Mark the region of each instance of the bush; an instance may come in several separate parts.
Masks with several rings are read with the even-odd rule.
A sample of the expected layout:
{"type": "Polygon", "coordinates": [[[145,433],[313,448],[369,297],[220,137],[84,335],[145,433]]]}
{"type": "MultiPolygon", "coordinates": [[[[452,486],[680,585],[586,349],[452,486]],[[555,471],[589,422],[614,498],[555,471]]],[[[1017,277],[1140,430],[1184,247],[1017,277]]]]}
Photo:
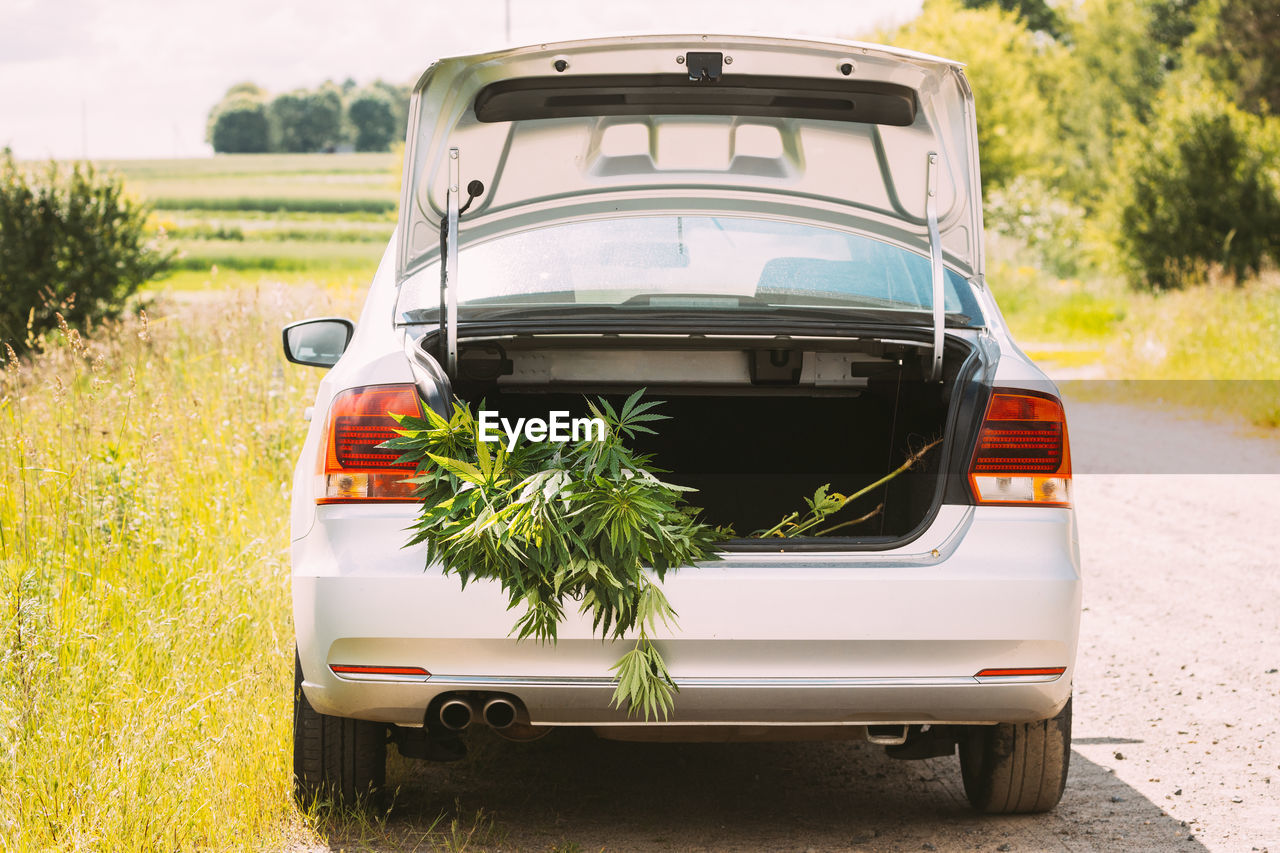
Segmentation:
{"type": "Polygon", "coordinates": [[[1035,178],[1017,176],[1004,186],[993,189],[986,197],[984,208],[984,221],[989,232],[1007,237],[1031,250],[1037,259],[1047,270],[1060,277],[1077,277],[1096,270],[1098,264],[1094,247],[1095,241],[1090,233],[1083,209],[1063,198],[1062,194],[1035,178]]]}
{"type": "Polygon", "coordinates": [[[147,207],[126,196],[120,177],[100,174],[89,164],[75,164],[68,172],[51,162],[42,177],[32,180],[6,149],[0,162],[0,339],[21,350],[57,324],[58,312],[73,326],[118,315],[129,295],[165,268],[171,256],[147,236],[147,207]]]}
{"type": "Polygon", "coordinates": [[[1154,120],[1148,128],[1136,134],[1121,156],[1119,173],[1129,178],[1118,191],[1118,241],[1129,262],[1130,281],[1136,286],[1159,290],[1174,289],[1205,280],[1211,267],[1219,267],[1238,281],[1251,272],[1257,273],[1266,257],[1280,254],[1280,182],[1271,166],[1280,152],[1275,125],[1242,111],[1217,92],[1188,82],[1167,92],[1156,105],[1154,120]]]}

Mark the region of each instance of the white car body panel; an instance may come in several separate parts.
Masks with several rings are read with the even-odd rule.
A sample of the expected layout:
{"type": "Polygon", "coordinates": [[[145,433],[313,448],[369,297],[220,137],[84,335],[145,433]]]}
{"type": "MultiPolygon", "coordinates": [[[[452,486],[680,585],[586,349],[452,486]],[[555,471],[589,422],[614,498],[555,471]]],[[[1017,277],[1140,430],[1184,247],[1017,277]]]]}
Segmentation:
{"type": "MultiPolygon", "coordinates": [[[[663,588],[679,615],[679,629],[659,638],[664,657],[682,691],[667,725],[817,725],[1010,722],[1049,718],[1068,700],[1072,673],[981,681],[974,676],[985,668],[1065,664],[1074,658],[1080,606],[1079,560],[1073,511],[1066,509],[944,506],[927,534],[901,548],[873,553],[730,554],[725,561],[683,569],[668,576],[663,588]]],[[[457,579],[425,566],[425,548],[400,549],[413,509],[326,506],[312,534],[294,544],[294,564],[308,569],[294,578],[296,626],[309,700],[322,713],[419,726],[431,698],[454,689],[514,692],[524,701],[533,724],[618,725],[635,722],[607,705],[612,691],[609,669],[627,643],[603,643],[592,635],[590,622],[574,615],[561,626],[556,646],[511,640],[511,615],[496,584],[476,584],[460,594],[457,579]],[[422,666],[432,677],[338,677],[328,664],[422,666]]]]}

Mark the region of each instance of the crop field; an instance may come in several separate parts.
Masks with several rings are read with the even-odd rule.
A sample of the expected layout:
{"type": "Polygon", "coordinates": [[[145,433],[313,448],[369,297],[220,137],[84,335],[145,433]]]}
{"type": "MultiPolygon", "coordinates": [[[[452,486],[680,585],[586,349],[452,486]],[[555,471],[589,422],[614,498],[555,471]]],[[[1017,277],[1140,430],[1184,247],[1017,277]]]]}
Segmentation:
{"type": "Polygon", "coordinates": [[[238,155],[199,159],[102,161],[99,166],[122,173],[131,192],[147,200],[154,207],[153,223],[166,234],[179,254],[174,262],[177,269],[198,272],[214,268],[242,270],[340,270],[373,272],[394,226],[400,182],[400,160],[396,154],[312,154],[308,155],[238,155]]]}

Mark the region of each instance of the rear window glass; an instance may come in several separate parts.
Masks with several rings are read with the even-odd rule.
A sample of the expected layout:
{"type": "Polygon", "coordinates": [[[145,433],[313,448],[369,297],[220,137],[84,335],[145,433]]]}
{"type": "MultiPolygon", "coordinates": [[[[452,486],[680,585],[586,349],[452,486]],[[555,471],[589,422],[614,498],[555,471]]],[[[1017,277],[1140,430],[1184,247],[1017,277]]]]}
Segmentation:
{"type": "MultiPolygon", "coordinates": [[[[772,306],[916,313],[933,308],[930,259],[907,249],[864,236],[804,223],[722,216],[661,215],[570,222],[542,227],[464,246],[459,250],[459,315],[462,320],[481,317],[493,309],[524,306],[587,305],[731,310],[772,306]]],[[[436,317],[439,307],[439,268],[435,263],[414,275],[402,286],[399,305],[402,318],[410,323],[436,317]]],[[[945,309],[972,324],[981,323],[980,311],[965,279],[948,269],[945,275],[945,309]]]]}

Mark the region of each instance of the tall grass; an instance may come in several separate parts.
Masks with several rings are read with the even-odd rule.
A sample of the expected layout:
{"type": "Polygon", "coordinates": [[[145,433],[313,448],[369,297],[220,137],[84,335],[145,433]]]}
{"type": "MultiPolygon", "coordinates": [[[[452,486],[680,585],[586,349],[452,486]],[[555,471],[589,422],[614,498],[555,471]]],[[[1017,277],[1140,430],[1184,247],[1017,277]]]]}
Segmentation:
{"type": "Polygon", "coordinates": [[[1125,318],[1130,296],[1121,282],[1096,276],[1086,279],[1064,279],[1048,273],[1029,250],[1009,238],[988,234],[987,282],[1016,338],[1024,345],[1047,343],[1086,346],[1097,346],[1110,337],[1125,318]]]}
{"type": "Polygon", "coordinates": [[[289,622],[286,513],[291,465],[305,427],[300,414],[319,375],[283,365],[278,327],[292,317],[353,311],[349,290],[250,288],[169,307],[149,322],[141,315],[83,333],[65,327],[27,361],[8,359],[0,388],[0,787],[0,850],[145,850],[236,849],[272,845],[303,830],[290,799],[292,632],[289,622]]]}
{"type": "MultiPolygon", "coordinates": [[[[1106,360],[1117,367],[1111,375],[1124,378],[1165,381],[1136,383],[1167,402],[1196,407],[1213,413],[1241,415],[1259,427],[1280,428],[1280,272],[1269,271],[1239,287],[1218,282],[1159,295],[1132,295],[1127,320],[1109,345],[1106,360]]],[[[1132,386],[1117,393],[1133,394],[1132,386]]]]}

